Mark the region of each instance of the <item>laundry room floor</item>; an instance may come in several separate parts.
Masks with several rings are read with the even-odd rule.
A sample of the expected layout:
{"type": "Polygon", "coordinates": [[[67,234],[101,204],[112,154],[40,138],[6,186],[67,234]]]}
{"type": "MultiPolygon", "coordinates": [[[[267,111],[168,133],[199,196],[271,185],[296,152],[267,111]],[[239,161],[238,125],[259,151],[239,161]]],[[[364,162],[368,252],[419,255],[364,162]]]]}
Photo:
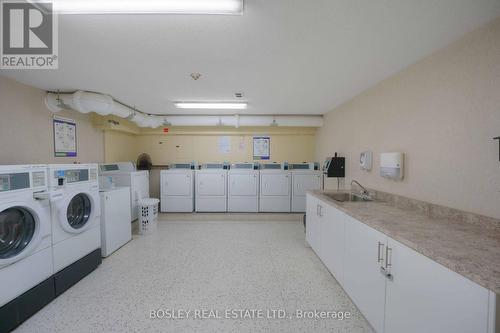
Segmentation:
{"type": "Polygon", "coordinates": [[[310,248],[305,246],[302,215],[268,214],[262,215],[240,214],[162,214],[156,232],[149,235],[135,235],[132,241],[104,260],[100,267],[20,326],[16,332],[137,332],[141,331],[186,332],[373,332],[370,326],[310,248]],[[296,309],[351,312],[352,317],[348,319],[295,319],[296,309]],[[256,310],[262,310],[264,318],[244,319],[226,319],[226,310],[256,310]],[[191,311],[186,319],[167,319],[163,311],[191,311]],[[274,309],[286,312],[286,318],[267,319],[274,309]],[[221,318],[194,319],[196,310],[201,317],[203,310],[208,317],[218,314],[221,318]],[[163,318],[150,319],[152,311],[163,318]]]}

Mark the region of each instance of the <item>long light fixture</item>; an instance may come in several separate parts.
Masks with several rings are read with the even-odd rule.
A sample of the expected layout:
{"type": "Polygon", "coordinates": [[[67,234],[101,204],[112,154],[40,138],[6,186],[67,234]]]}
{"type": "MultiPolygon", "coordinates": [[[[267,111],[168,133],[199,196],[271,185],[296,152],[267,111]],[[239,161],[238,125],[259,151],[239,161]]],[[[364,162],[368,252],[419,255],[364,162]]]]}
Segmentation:
{"type": "Polygon", "coordinates": [[[247,103],[234,103],[214,102],[179,102],[175,103],[176,108],[185,109],[216,109],[223,110],[221,109],[230,110],[228,109],[235,110],[240,110],[247,109],[247,103]]]}
{"type": "Polygon", "coordinates": [[[176,14],[230,14],[235,15],[243,13],[243,0],[53,0],[53,8],[55,13],[64,14],[153,14],[157,13],[176,14]]]}

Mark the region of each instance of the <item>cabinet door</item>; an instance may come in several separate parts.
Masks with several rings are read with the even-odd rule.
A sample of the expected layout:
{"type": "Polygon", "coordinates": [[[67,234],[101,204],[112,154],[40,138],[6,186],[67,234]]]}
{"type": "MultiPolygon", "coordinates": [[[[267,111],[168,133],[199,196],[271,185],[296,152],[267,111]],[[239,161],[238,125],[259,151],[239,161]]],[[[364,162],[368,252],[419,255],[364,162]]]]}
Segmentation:
{"type": "MultiPolygon", "coordinates": [[[[377,332],[384,332],[384,310],[386,278],[380,271],[381,261],[384,252],[384,248],[387,243],[387,236],[346,215],[345,218],[345,254],[343,287],[360,310],[377,332]]],[[[418,314],[412,314],[418,317],[418,314]]]]}
{"type": "Polygon", "coordinates": [[[320,236],[319,213],[319,200],[313,196],[308,194],[306,200],[306,240],[313,250],[315,251],[318,256],[320,256],[320,236]]]}
{"type": "Polygon", "coordinates": [[[488,321],[488,291],[484,288],[422,255],[396,241],[389,239],[389,250],[388,261],[393,279],[387,280],[386,309],[386,333],[393,333],[403,332],[408,333],[416,332],[456,333],[463,332],[486,333],[488,321]]]}
{"type": "Polygon", "coordinates": [[[343,285],[344,271],[344,256],[345,234],[345,220],[347,216],[337,209],[326,204],[320,203],[323,212],[320,218],[320,229],[321,227],[320,237],[321,251],[322,259],[325,265],[340,284],[343,285]]]}

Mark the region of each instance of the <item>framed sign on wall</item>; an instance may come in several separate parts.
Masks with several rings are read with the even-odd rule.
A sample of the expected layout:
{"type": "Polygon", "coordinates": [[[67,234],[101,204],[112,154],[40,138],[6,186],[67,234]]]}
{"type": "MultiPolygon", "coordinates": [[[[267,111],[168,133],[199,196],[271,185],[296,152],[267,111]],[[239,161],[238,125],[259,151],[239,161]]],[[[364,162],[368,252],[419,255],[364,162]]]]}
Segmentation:
{"type": "Polygon", "coordinates": [[[53,117],[54,151],[55,157],[76,157],[77,155],[76,121],[75,120],[58,117],[53,117]]]}
{"type": "Polygon", "coordinates": [[[256,160],[269,160],[270,158],[270,137],[266,136],[261,136],[257,137],[253,137],[253,159],[256,160]]]}

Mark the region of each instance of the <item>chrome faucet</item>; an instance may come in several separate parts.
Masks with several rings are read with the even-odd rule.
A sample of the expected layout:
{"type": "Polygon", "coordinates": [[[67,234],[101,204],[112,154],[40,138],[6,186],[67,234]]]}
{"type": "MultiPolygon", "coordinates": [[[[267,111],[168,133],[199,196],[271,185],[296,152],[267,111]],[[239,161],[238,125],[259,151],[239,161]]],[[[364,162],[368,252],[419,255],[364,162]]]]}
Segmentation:
{"type": "Polygon", "coordinates": [[[356,180],[352,180],[351,183],[351,189],[353,184],[356,184],[362,189],[361,194],[369,196],[367,195],[369,195],[369,191],[364,187],[357,181],[356,180]]]}

